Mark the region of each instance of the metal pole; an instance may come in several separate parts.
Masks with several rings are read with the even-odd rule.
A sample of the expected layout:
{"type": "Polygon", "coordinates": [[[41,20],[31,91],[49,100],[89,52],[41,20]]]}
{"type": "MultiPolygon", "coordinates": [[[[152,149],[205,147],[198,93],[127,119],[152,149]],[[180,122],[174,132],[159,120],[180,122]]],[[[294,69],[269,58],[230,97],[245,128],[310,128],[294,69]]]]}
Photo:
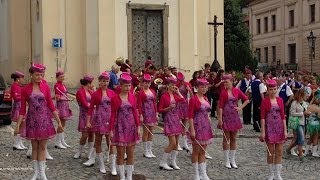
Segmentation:
{"type": "MultiPolygon", "coordinates": [[[[217,26],[218,25],[214,25],[214,60],[217,60],[217,32],[218,34],[217,30],[217,26]]],[[[214,23],[216,24],[217,22],[217,16],[214,16],[214,23]]]]}

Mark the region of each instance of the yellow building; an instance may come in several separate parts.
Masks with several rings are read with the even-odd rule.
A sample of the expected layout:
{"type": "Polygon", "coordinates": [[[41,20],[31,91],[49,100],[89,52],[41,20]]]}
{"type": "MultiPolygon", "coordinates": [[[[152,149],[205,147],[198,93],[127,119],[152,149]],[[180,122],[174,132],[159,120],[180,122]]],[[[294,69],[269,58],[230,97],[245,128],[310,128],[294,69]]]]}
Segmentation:
{"type": "MultiPolygon", "coordinates": [[[[80,77],[84,74],[98,75],[100,71],[110,70],[116,58],[121,56],[130,59],[134,67],[142,66],[147,56],[151,56],[158,66],[165,65],[175,66],[183,70],[191,70],[185,73],[189,79],[193,71],[198,70],[207,62],[211,64],[213,60],[213,27],[208,26],[208,22],[213,20],[214,15],[218,15],[218,21],[224,22],[223,0],[97,0],[0,0],[0,71],[8,81],[10,73],[17,69],[26,73],[31,62],[37,62],[44,63],[47,67],[46,79],[50,82],[54,81],[53,77],[57,67],[66,71],[66,84],[70,86],[78,86],[80,77]],[[62,48],[56,49],[52,47],[53,38],[62,38],[62,48]]],[[[224,66],[224,34],[223,27],[219,27],[218,42],[218,59],[221,65],[224,66]]]]}

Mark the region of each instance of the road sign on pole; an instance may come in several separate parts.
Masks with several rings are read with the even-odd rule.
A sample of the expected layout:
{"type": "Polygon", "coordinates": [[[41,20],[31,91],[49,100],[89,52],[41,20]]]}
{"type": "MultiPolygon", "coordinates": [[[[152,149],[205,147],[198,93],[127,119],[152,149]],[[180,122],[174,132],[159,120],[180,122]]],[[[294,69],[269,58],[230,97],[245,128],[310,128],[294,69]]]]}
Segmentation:
{"type": "Polygon", "coordinates": [[[53,38],[52,45],[53,48],[62,48],[62,44],[63,42],[61,38],[53,38]]]}

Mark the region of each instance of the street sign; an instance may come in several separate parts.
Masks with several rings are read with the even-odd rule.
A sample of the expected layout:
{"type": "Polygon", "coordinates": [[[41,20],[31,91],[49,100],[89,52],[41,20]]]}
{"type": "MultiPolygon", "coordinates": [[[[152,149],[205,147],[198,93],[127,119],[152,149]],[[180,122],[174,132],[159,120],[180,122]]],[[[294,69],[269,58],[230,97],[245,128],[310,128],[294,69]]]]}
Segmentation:
{"type": "Polygon", "coordinates": [[[52,45],[53,48],[62,48],[62,39],[60,38],[53,38],[52,45]]]}

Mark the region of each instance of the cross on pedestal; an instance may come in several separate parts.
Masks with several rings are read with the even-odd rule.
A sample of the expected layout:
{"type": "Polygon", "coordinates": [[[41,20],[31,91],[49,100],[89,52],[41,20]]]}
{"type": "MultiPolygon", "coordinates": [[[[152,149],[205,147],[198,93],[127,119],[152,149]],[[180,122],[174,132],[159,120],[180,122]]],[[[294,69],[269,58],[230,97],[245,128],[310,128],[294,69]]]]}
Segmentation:
{"type": "Polygon", "coordinates": [[[217,72],[221,67],[217,59],[217,37],[218,31],[217,29],[219,25],[223,25],[223,23],[218,23],[217,21],[217,17],[216,14],[214,17],[214,21],[212,22],[208,22],[208,25],[212,25],[214,28],[214,60],[211,66],[210,72],[214,72],[212,71],[217,72]]]}

